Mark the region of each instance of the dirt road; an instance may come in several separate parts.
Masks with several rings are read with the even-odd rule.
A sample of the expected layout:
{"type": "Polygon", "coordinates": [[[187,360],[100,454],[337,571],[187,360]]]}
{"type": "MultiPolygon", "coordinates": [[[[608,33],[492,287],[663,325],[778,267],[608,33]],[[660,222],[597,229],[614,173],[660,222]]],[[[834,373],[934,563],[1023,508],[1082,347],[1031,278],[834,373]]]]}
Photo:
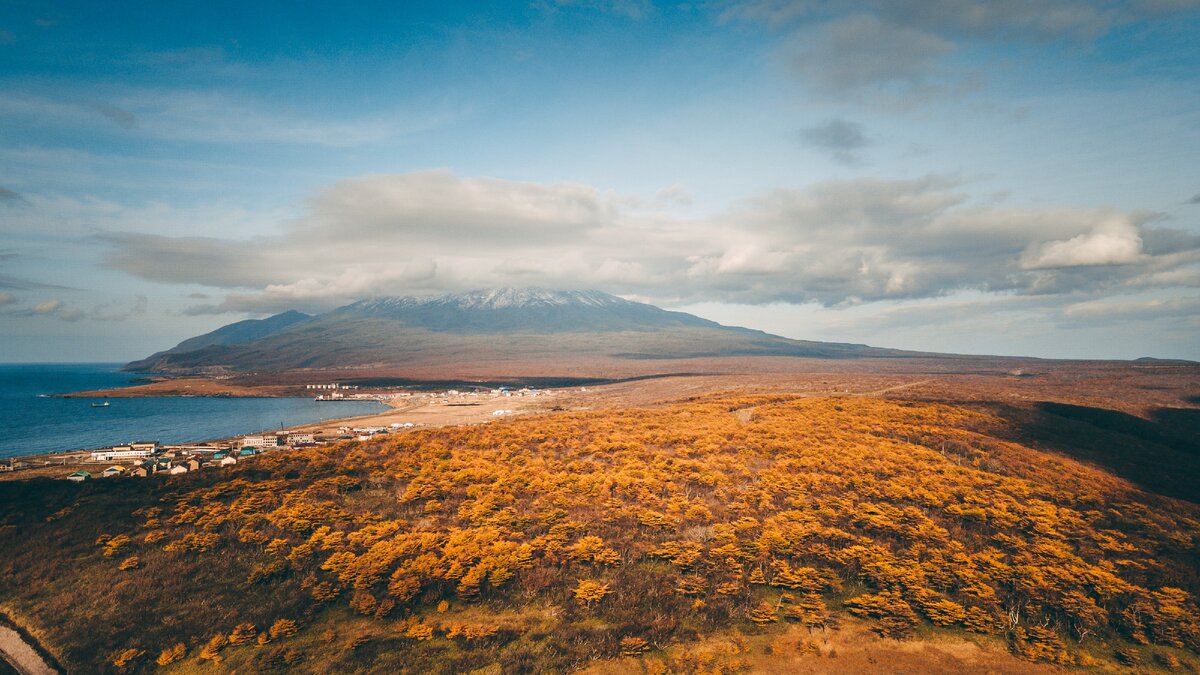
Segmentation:
{"type": "Polygon", "coordinates": [[[15,629],[0,622],[0,656],[18,672],[22,675],[56,675],[60,672],[50,665],[26,639],[15,629]]]}

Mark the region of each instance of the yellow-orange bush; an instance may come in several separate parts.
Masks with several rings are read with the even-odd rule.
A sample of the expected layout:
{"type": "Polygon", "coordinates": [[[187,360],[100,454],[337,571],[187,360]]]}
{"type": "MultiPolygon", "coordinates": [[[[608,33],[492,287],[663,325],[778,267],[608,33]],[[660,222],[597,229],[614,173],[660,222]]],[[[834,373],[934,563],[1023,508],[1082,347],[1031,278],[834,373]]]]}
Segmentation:
{"type": "Polygon", "coordinates": [[[293,620],[284,618],[279,618],[270,627],[268,632],[271,639],[275,640],[294,636],[298,631],[297,623],[293,620]]]}
{"type": "Polygon", "coordinates": [[[581,580],[575,588],[573,592],[577,601],[585,606],[590,606],[598,602],[611,592],[608,585],[594,580],[581,580]]]}
{"type": "Polygon", "coordinates": [[[182,659],[186,654],[186,647],[183,642],[179,642],[174,645],[162,650],[156,660],[156,663],[161,666],[169,665],[182,659]]]}
{"type": "MultiPolygon", "coordinates": [[[[254,462],[254,481],[235,469],[231,479],[202,487],[180,482],[142,529],[96,541],[103,556],[149,544],[153,536],[167,554],[215,559],[219,551],[245,551],[255,567],[236,578],[270,585],[283,576],[302,580],[312,604],[347,603],[362,616],[417,616],[445,602],[554,605],[565,609],[564,625],[580,613],[594,613],[658,643],[684,634],[788,620],[813,628],[827,625],[841,604],[889,637],[909,637],[922,622],[1002,636],[1024,658],[1066,663],[1073,643],[1099,635],[1200,652],[1196,550],[1200,549],[1200,506],[1152,495],[1092,466],[1008,440],[1004,420],[985,411],[938,404],[868,399],[777,397],[716,397],[657,408],[557,414],[488,425],[409,432],[388,440],[266,455],[254,462]],[[751,406],[755,412],[746,422],[736,413],[751,406]]],[[[417,621],[402,631],[415,640],[469,637],[465,624],[440,631],[417,621]]],[[[299,629],[275,624],[267,633],[276,640],[299,629]]],[[[631,651],[613,639],[608,654],[631,651]]]]}

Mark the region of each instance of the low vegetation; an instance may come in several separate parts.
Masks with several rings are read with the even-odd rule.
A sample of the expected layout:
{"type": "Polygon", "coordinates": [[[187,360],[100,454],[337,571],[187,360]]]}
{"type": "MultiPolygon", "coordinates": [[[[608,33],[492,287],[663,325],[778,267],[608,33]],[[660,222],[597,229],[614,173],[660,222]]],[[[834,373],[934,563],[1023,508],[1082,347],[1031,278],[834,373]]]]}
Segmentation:
{"type": "Polygon", "coordinates": [[[266,456],[221,474],[160,481],[34,482],[4,486],[0,600],[39,620],[62,661],[80,670],[130,672],[164,669],[462,672],[496,663],[503,671],[562,671],[609,659],[637,659],[648,668],[736,670],[747,663],[737,649],[717,650],[701,663],[672,649],[710,635],[767,634],[790,627],[817,632],[860,619],[885,638],[902,640],[943,630],[1003,643],[1021,660],[1069,665],[1140,662],[1163,668],[1197,667],[1200,648],[1200,506],[1150,493],[1089,464],[1021,444],[1005,418],[981,409],[863,398],[774,397],[706,398],[658,408],[561,414],[404,434],[387,441],[358,443],[266,456]]]}

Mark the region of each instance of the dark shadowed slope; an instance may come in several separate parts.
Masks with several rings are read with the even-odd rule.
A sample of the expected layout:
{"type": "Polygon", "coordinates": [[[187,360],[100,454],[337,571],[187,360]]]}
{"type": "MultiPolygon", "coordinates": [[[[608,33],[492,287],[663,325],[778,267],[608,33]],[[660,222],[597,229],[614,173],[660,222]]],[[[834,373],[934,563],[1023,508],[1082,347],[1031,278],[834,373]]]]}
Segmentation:
{"type": "Polygon", "coordinates": [[[1011,407],[1004,412],[1010,423],[1009,428],[1018,431],[1013,440],[1057,451],[1078,460],[1092,463],[1149,491],[1170,497],[1200,503],[1200,411],[1188,408],[1155,408],[1147,419],[1115,410],[1056,402],[1040,402],[1030,409],[1011,407]]]}
{"type": "Polygon", "coordinates": [[[839,358],[911,356],[916,353],[845,344],[793,340],[750,329],[726,326],[685,313],[669,311],[599,292],[500,289],[442,296],[430,299],[403,297],[364,300],[294,324],[255,340],[236,343],[204,342],[188,352],[177,349],[131,364],[129,368],[167,372],[187,372],[218,368],[240,371],[281,371],[305,368],[392,367],[467,361],[543,360],[561,362],[584,356],[647,359],[758,355],[839,358]]]}

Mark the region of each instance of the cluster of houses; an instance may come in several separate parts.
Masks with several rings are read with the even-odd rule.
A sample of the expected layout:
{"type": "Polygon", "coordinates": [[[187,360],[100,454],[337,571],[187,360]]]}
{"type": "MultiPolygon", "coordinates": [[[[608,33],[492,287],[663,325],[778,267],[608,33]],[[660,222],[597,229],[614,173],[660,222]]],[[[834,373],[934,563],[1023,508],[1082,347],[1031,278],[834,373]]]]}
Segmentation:
{"type": "Polygon", "coordinates": [[[443,403],[484,398],[507,398],[536,397],[554,394],[552,390],[541,390],[527,387],[516,390],[506,386],[485,390],[462,391],[454,389],[427,392],[419,394],[407,391],[395,392],[382,392],[376,391],[360,393],[345,393],[349,390],[357,389],[357,386],[331,384],[329,385],[305,385],[307,389],[330,390],[316,396],[315,401],[366,400],[385,401],[405,398],[428,398],[443,403]]]}
{"type": "Polygon", "coordinates": [[[211,444],[164,446],[155,441],[140,441],[90,452],[90,461],[98,463],[118,462],[100,471],[79,470],[66,476],[66,480],[81,482],[96,478],[123,477],[148,477],[154,475],[177,475],[212,467],[233,466],[240,461],[275,449],[305,447],[320,444],[312,433],[287,432],[278,434],[268,433],[246,436],[229,444],[211,444]]]}
{"type": "MultiPolygon", "coordinates": [[[[330,391],[327,394],[323,393],[315,397],[315,400],[320,401],[340,400],[348,397],[344,392],[347,390],[358,390],[358,385],[347,385],[336,383],[331,383],[327,384],[305,384],[306,390],[321,390],[330,391]]],[[[355,395],[351,398],[360,398],[355,395]]]]}
{"type": "Polygon", "coordinates": [[[338,432],[344,435],[340,438],[347,439],[352,439],[362,441],[370,440],[374,437],[380,435],[384,435],[396,430],[412,428],[416,425],[412,422],[404,422],[400,423],[393,423],[388,426],[358,427],[344,426],[338,427],[338,432]]]}
{"type": "MultiPolygon", "coordinates": [[[[283,447],[292,448],[317,445],[324,441],[309,432],[278,432],[245,436],[230,443],[194,445],[164,446],[155,441],[140,441],[97,450],[90,453],[90,462],[109,465],[100,471],[79,470],[64,478],[76,482],[109,477],[147,477],[153,475],[177,475],[210,467],[231,466],[249,457],[283,447]]],[[[515,389],[507,387],[469,391],[450,390],[425,392],[396,391],[359,393],[358,386],[331,383],[305,385],[306,389],[320,391],[317,400],[358,400],[427,399],[430,403],[449,405],[480,405],[479,399],[521,398],[554,395],[555,391],[530,388],[515,389]]],[[[340,439],[365,441],[381,435],[417,426],[411,421],[375,427],[339,427],[340,439]]],[[[11,471],[33,466],[27,461],[12,459],[7,463],[0,462],[0,471],[11,471]]],[[[505,408],[492,411],[493,418],[515,414],[514,410],[505,408]]]]}

